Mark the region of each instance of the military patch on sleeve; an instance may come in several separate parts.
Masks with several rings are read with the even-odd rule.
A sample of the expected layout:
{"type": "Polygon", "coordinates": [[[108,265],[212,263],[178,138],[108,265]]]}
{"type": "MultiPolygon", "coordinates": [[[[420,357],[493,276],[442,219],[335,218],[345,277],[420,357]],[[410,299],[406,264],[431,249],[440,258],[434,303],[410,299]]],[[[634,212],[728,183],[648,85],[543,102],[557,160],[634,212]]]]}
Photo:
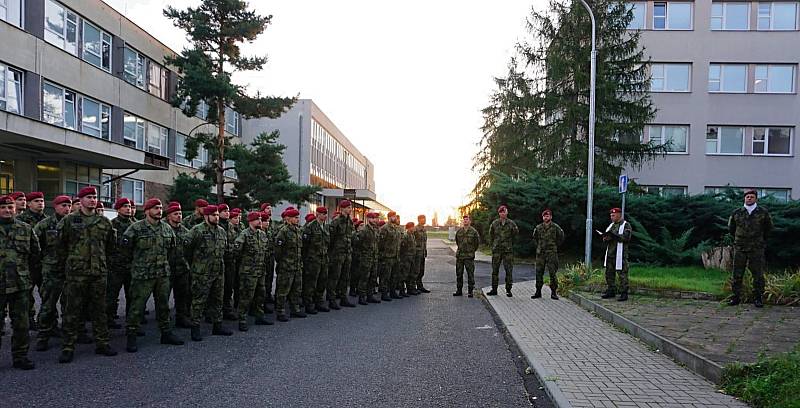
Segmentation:
{"type": "Polygon", "coordinates": [[[276,244],[277,246],[281,246],[283,245],[283,241],[281,240],[277,240],[276,244]]]}
{"type": "Polygon", "coordinates": [[[122,245],[130,245],[130,241],[128,237],[123,237],[122,241],[122,245]]]}

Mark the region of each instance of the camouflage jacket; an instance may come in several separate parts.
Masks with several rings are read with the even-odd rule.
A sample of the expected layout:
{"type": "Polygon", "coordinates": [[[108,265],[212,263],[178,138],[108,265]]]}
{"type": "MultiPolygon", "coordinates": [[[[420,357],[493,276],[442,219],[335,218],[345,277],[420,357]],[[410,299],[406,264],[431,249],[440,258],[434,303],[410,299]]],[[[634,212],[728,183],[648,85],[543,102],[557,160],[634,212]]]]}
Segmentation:
{"type": "Polygon", "coordinates": [[[117,241],[109,260],[109,266],[115,270],[122,270],[130,268],[130,251],[126,251],[123,247],[123,235],[127,230],[136,220],[132,217],[127,217],[119,215],[111,221],[112,226],[115,230],[117,241]]]}
{"type": "Polygon", "coordinates": [[[427,234],[425,230],[424,226],[418,225],[414,229],[414,236],[416,247],[417,254],[421,252],[425,258],[427,255],[427,234]]]}
{"type": "Polygon", "coordinates": [[[491,223],[489,231],[489,243],[491,247],[492,253],[510,253],[513,249],[513,243],[519,231],[517,226],[514,221],[508,219],[504,222],[498,218],[491,223]]]}
{"type": "Polygon", "coordinates": [[[40,255],[40,249],[38,240],[30,225],[22,221],[12,219],[7,221],[0,221],[0,294],[9,294],[29,290],[32,286],[30,275],[30,270],[40,255]]]}
{"type": "Polygon", "coordinates": [[[400,251],[399,251],[401,259],[413,259],[416,253],[416,245],[414,240],[414,236],[413,232],[404,231],[402,234],[401,240],[400,251]]]}
{"type": "Polygon", "coordinates": [[[34,212],[29,209],[25,209],[21,214],[16,217],[17,220],[22,221],[28,224],[33,228],[39,222],[46,218],[46,216],[43,212],[39,213],[34,212]]]}
{"type": "Polygon", "coordinates": [[[276,233],[276,227],[275,222],[270,221],[265,228],[262,221],[262,228],[265,233],[269,243],[266,254],[267,259],[272,259],[274,255],[274,237],[276,233]]]}
{"type": "Polygon", "coordinates": [[[224,256],[227,245],[227,241],[226,232],[220,227],[204,222],[192,228],[187,235],[185,256],[190,263],[193,276],[197,275],[210,276],[224,273],[224,256]]]}
{"type": "Polygon", "coordinates": [[[551,222],[549,225],[541,223],[535,227],[533,234],[533,240],[536,246],[536,254],[557,254],[558,248],[564,241],[564,233],[562,229],[558,224],[551,222]]]}
{"type": "Polygon", "coordinates": [[[176,245],[174,251],[172,251],[170,258],[170,271],[172,276],[182,276],[190,271],[189,264],[185,256],[187,242],[189,231],[184,225],[180,224],[176,227],[166,224],[169,225],[176,237],[176,245]]]}
{"type": "Polygon", "coordinates": [[[628,254],[628,246],[631,238],[632,232],[631,224],[629,222],[621,221],[619,222],[613,223],[607,234],[612,238],[608,241],[606,241],[608,259],[612,259],[611,257],[616,255],[617,243],[622,242],[623,244],[623,259],[627,260],[628,254]],[[621,236],[619,233],[619,227],[622,222],[626,222],[621,236]]]}
{"type": "Polygon", "coordinates": [[[402,238],[401,233],[393,223],[387,223],[382,227],[380,229],[378,235],[378,250],[380,258],[387,259],[398,258],[399,254],[401,239],[402,238]]]}
{"type": "Polygon", "coordinates": [[[151,225],[147,220],[143,219],[135,222],[123,233],[122,244],[125,251],[130,253],[131,263],[131,279],[152,279],[170,276],[170,265],[169,261],[174,255],[173,253],[177,244],[177,239],[171,227],[165,223],[159,221],[151,225]]]}
{"type": "Polygon", "coordinates": [[[744,249],[765,249],[767,237],[773,228],[773,221],[768,211],[764,208],[760,206],[756,206],[752,213],[748,214],[747,210],[743,206],[734,210],[728,221],[729,230],[734,239],[734,246],[744,249]]]}
{"type": "Polygon", "coordinates": [[[355,264],[353,262],[357,262],[357,260],[360,256],[361,252],[360,245],[361,245],[358,237],[358,230],[354,229],[353,233],[351,237],[351,248],[352,256],[351,266],[355,264]]]}
{"type": "Polygon", "coordinates": [[[63,271],[63,264],[59,264],[56,250],[57,246],[58,233],[57,226],[60,219],[56,214],[52,215],[37,223],[33,230],[38,239],[41,251],[41,263],[51,268],[59,267],[63,271]]]}
{"type": "Polygon", "coordinates": [[[194,227],[204,222],[205,220],[203,215],[198,215],[197,212],[193,212],[192,214],[182,219],[182,224],[190,230],[194,227]]]}
{"type": "Polygon", "coordinates": [[[59,261],[65,265],[65,277],[71,277],[86,276],[106,278],[108,267],[108,259],[113,251],[116,243],[116,233],[110,222],[107,218],[94,214],[86,215],[81,211],[67,215],[57,224],[58,236],[57,252],[59,261]]]}
{"type": "Polygon", "coordinates": [[[363,227],[358,233],[358,238],[360,250],[359,258],[361,262],[374,261],[377,259],[378,251],[378,228],[369,224],[363,227]]]}
{"type": "Polygon", "coordinates": [[[478,231],[473,226],[460,228],[456,233],[455,240],[457,245],[456,258],[461,259],[474,259],[475,255],[480,243],[480,239],[478,231]]]}
{"type": "Polygon", "coordinates": [[[303,250],[304,259],[315,259],[321,261],[327,258],[327,254],[329,242],[328,234],[322,223],[315,219],[302,228],[303,250]]]}
{"type": "Polygon", "coordinates": [[[275,258],[279,265],[285,268],[290,268],[300,270],[302,266],[302,239],[300,230],[296,225],[286,224],[279,229],[274,239],[275,258]]]}
{"type": "Polygon", "coordinates": [[[341,214],[333,220],[330,226],[331,247],[331,251],[333,254],[344,253],[351,253],[351,239],[354,228],[353,223],[350,217],[342,214],[341,214]]]}
{"type": "Polygon", "coordinates": [[[233,252],[235,256],[239,258],[239,273],[248,276],[261,276],[265,271],[263,266],[266,259],[267,247],[271,245],[265,232],[259,229],[255,230],[248,227],[240,233],[235,239],[233,245],[233,252]]]}

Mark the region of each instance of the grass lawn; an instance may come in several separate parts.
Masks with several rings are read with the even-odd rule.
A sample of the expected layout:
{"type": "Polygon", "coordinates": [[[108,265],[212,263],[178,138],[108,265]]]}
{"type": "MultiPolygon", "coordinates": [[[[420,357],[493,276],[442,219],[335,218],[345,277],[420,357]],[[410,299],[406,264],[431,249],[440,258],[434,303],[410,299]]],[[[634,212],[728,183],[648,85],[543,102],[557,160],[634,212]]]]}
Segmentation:
{"type": "Polygon", "coordinates": [[[727,366],[723,374],[722,384],[726,392],[736,396],[749,403],[756,408],[796,408],[800,407],[800,356],[800,344],[794,351],[780,355],[768,357],[762,355],[757,363],[749,365],[735,364],[727,366]]]}
{"type": "MultiPolygon", "coordinates": [[[[629,282],[632,288],[641,288],[703,292],[718,295],[724,295],[724,286],[729,276],[728,272],[716,269],[705,269],[701,267],[666,267],[632,266],[629,271],[629,282]]],[[[604,276],[596,274],[591,277],[587,283],[591,285],[605,285],[604,276]]]]}

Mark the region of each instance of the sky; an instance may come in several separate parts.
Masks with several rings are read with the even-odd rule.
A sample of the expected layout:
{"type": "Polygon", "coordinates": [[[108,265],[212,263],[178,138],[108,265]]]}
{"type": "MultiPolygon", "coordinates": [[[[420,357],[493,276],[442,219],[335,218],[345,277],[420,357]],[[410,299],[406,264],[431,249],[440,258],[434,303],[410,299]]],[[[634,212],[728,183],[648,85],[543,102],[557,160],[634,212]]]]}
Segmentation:
{"type": "MultiPolygon", "coordinates": [[[[246,54],[266,55],[270,58],[263,70],[233,77],[236,82],[247,85],[250,92],[312,99],[346,136],[375,166],[376,193],[379,201],[398,212],[404,221],[425,213],[430,221],[436,211],[441,224],[465,202],[478,176],[471,169],[481,136],[482,117],[480,110],[487,105],[494,86],[493,78],[503,75],[516,42],[525,36],[525,20],[532,6],[542,7],[542,0],[508,0],[498,1],[464,0],[407,0],[400,2],[365,0],[293,0],[273,1],[259,0],[249,2],[262,15],[273,15],[272,23],[254,43],[242,47],[246,54]]],[[[160,13],[166,3],[180,9],[199,4],[198,0],[104,0],[173,50],[180,51],[186,43],[185,35],[160,13]]]]}

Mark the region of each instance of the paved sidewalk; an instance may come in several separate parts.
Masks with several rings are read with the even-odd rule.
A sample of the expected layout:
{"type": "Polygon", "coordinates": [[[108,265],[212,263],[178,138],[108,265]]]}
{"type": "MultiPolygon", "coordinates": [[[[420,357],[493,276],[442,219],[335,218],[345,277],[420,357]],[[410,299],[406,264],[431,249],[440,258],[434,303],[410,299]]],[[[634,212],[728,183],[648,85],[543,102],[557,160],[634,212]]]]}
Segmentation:
{"type": "MultiPolygon", "coordinates": [[[[475,256],[475,261],[485,263],[491,264],[492,256],[485,254],[480,251],[476,251],[475,256]]],[[[453,254],[455,254],[457,250],[457,246],[455,242],[447,240],[442,239],[441,241],[446,245],[452,250],[453,254]]],[[[524,261],[515,260],[515,265],[532,265],[532,263],[524,261]]]]}
{"type": "MultiPolygon", "coordinates": [[[[679,366],[667,357],[650,350],[643,344],[628,335],[616,330],[567,299],[555,301],[549,299],[549,289],[545,286],[542,299],[535,300],[529,299],[535,290],[535,281],[514,284],[514,298],[508,298],[502,293],[498,296],[486,297],[539,376],[545,379],[546,386],[554,401],[562,407],[694,407],[701,408],[746,407],[747,405],[731,397],[717,392],[715,385],[679,366]]],[[[484,294],[491,289],[484,288],[484,294]]]]}

